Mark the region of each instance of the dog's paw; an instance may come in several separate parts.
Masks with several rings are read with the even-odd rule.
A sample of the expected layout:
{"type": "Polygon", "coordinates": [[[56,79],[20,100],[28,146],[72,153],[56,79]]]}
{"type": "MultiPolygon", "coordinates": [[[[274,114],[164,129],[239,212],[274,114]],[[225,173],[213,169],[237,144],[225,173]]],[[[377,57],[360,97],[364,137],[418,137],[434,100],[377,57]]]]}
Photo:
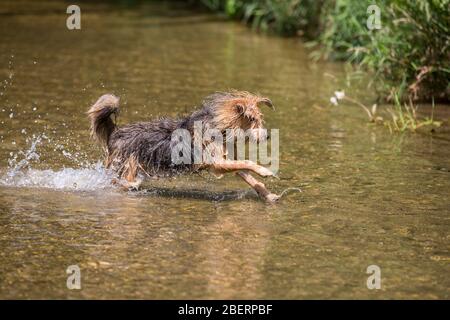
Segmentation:
{"type": "Polygon", "coordinates": [[[266,194],[265,200],[266,198],[266,201],[270,203],[274,203],[278,201],[281,197],[281,196],[271,193],[267,195],[266,194]]]}
{"type": "Polygon", "coordinates": [[[259,175],[263,177],[267,177],[274,176],[274,173],[270,170],[264,167],[260,166],[261,167],[258,167],[256,171],[258,175],[259,175]]]}

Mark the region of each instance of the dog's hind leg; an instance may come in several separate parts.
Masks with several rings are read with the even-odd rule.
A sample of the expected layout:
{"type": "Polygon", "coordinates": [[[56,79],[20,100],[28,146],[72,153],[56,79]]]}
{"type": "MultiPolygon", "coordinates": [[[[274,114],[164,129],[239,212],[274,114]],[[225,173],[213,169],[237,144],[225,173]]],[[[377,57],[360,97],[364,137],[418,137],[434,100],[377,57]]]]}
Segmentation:
{"type": "Polygon", "coordinates": [[[238,171],[237,174],[246,182],[257,192],[259,196],[266,200],[268,202],[273,203],[279,200],[280,196],[277,195],[272,193],[267,189],[263,183],[257,180],[251,175],[247,172],[243,171],[238,171]]]}
{"type": "Polygon", "coordinates": [[[236,160],[238,161],[230,160],[222,160],[224,161],[217,162],[212,164],[212,168],[217,172],[222,173],[230,172],[242,170],[250,170],[263,177],[272,176],[274,175],[272,171],[251,161],[247,160],[236,160]]]}
{"type": "Polygon", "coordinates": [[[121,185],[125,190],[138,190],[143,181],[142,179],[138,177],[138,169],[139,165],[135,157],[131,156],[125,161],[121,175],[120,174],[121,180],[119,181],[116,180],[112,183],[117,183],[121,185]]]}

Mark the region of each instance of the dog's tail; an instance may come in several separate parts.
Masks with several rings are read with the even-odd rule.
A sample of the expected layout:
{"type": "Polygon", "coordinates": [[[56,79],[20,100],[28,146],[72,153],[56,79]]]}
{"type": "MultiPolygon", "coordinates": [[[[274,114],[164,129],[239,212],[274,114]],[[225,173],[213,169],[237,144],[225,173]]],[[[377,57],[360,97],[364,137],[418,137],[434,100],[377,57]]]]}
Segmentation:
{"type": "Polygon", "coordinates": [[[91,132],[91,136],[95,138],[103,147],[107,147],[110,135],[112,134],[117,127],[115,122],[111,118],[111,114],[117,116],[119,109],[119,98],[111,94],[105,94],[98,99],[96,103],[92,106],[87,113],[91,124],[90,128],[91,132]]]}

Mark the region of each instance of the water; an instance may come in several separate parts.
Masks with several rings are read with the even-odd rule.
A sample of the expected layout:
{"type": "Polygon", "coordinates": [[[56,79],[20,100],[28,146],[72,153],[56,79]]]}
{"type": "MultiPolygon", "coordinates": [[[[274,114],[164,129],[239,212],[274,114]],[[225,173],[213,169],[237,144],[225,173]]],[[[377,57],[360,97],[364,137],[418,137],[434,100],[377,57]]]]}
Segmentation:
{"type": "MultiPolygon", "coordinates": [[[[335,63],[312,63],[304,46],[297,40],[258,35],[241,26],[207,14],[195,13],[178,5],[170,10],[165,5],[126,7],[82,2],[82,31],[68,31],[65,26],[67,2],[2,1],[0,8],[0,230],[0,298],[419,298],[449,298],[449,241],[450,137],[447,129],[441,129],[435,134],[391,134],[385,127],[368,124],[362,111],[351,105],[331,106],[328,101],[334,90],[346,87],[348,80],[343,65],[335,63]],[[112,174],[101,166],[101,150],[90,139],[85,111],[102,93],[111,92],[121,96],[122,108],[120,123],[144,120],[161,115],[173,116],[192,110],[207,93],[233,88],[259,92],[274,100],[277,111],[265,110],[267,128],[280,128],[280,179],[265,179],[266,184],[278,194],[290,187],[302,190],[287,190],[279,204],[271,207],[258,200],[243,182],[232,176],[218,180],[206,174],[148,183],[146,190],[136,193],[122,192],[110,183],[112,174]],[[368,290],[366,268],[373,263],[381,267],[382,290],[368,290]],[[68,290],[66,268],[75,264],[81,268],[82,291],[68,290]]],[[[353,86],[348,93],[370,102],[373,95],[366,89],[353,86]]],[[[438,111],[448,118],[448,112],[438,106],[438,111]]]]}

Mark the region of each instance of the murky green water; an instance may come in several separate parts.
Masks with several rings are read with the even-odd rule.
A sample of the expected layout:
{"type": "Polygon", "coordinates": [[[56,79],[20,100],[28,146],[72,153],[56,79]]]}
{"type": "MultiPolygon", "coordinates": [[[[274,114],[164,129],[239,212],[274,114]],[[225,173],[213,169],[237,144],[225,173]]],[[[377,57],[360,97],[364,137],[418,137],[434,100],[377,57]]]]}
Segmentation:
{"type": "MultiPolygon", "coordinates": [[[[260,36],[238,24],[226,22],[208,14],[196,14],[183,9],[169,10],[163,6],[126,7],[81,3],[82,31],[69,31],[65,26],[67,2],[1,1],[0,13],[0,177],[0,298],[381,298],[449,298],[450,248],[449,244],[450,136],[445,130],[433,136],[421,134],[392,135],[384,127],[368,125],[364,113],[349,104],[331,108],[328,101],[333,91],[345,85],[346,77],[342,65],[329,63],[313,64],[308,58],[308,53],[298,40],[260,36]],[[279,180],[266,180],[268,186],[278,193],[289,187],[300,187],[304,192],[289,192],[276,206],[269,206],[256,199],[243,182],[232,176],[218,181],[208,177],[187,177],[155,184],[158,192],[122,193],[109,185],[109,176],[95,163],[101,159],[100,149],[90,141],[85,111],[104,92],[114,92],[122,98],[121,123],[149,119],[158,115],[175,115],[191,110],[207,93],[229,88],[257,91],[273,99],[277,112],[266,111],[267,128],[280,128],[281,163],[279,180]],[[374,263],[382,269],[382,290],[368,290],[366,268],[374,263]],[[82,290],[68,290],[66,269],[70,264],[81,267],[82,290]]],[[[354,94],[363,97],[372,93],[360,91],[354,94]]]]}

